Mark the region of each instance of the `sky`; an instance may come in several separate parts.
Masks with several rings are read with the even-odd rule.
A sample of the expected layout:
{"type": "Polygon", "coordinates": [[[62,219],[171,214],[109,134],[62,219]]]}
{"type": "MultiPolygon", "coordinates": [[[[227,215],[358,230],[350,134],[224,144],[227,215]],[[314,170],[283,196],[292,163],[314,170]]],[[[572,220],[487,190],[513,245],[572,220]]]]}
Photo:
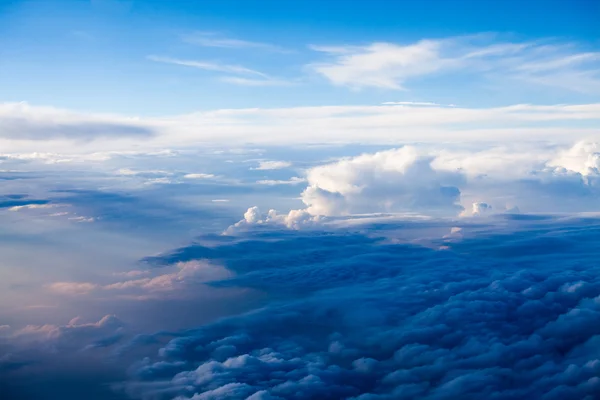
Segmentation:
{"type": "Polygon", "coordinates": [[[600,397],[600,276],[597,263],[600,213],[600,3],[591,0],[501,1],[315,1],[0,0],[0,399],[69,400],[310,400],[595,399],[600,397]]]}

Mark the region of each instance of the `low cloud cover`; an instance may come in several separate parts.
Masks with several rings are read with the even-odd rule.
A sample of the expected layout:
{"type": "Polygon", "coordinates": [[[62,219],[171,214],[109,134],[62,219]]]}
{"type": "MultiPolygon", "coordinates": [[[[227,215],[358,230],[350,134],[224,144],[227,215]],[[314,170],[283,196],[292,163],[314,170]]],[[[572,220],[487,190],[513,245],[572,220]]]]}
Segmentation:
{"type": "MultiPolygon", "coordinates": [[[[598,279],[596,238],[600,228],[597,218],[554,218],[529,219],[510,214],[485,225],[464,224],[460,239],[441,236],[427,247],[406,239],[419,224],[386,223],[379,228],[363,226],[368,235],[347,231],[289,235],[277,230],[260,231],[213,250],[196,245],[151,260],[155,263],[230,255],[223,261],[236,275],[215,285],[254,287],[271,294],[273,300],[261,309],[183,333],[132,369],[132,379],[121,387],[134,398],[230,399],[470,399],[522,399],[593,399],[600,395],[598,340],[600,336],[600,283],[598,279]],[[404,236],[404,243],[393,240],[404,236]]],[[[451,228],[424,222],[422,228],[451,232],[451,228]]]]}

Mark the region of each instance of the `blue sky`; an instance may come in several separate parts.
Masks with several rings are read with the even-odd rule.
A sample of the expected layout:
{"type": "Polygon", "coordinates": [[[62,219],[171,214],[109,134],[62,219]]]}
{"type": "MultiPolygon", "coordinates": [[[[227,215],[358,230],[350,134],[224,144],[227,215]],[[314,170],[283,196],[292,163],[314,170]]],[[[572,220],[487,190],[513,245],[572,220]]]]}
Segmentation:
{"type": "MultiPolygon", "coordinates": [[[[20,101],[69,109],[135,115],[169,115],[209,109],[255,107],[285,107],[315,105],[376,104],[387,101],[424,101],[472,106],[495,106],[526,102],[541,104],[597,101],[598,91],[571,90],[546,84],[534,84],[506,78],[508,71],[497,71],[491,79],[488,71],[441,71],[435,74],[416,74],[405,82],[404,89],[366,86],[354,91],[347,85],[337,85],[310,67],[315,64],[332,61],[332,55],[313,50],[309,46],[365,46],[378,42],[409,46],[423,39],[444,39],[488,34],[472,45],[480,47],[501,43],[531,43],[573,47],[558,50],[560,55],[598,52],[598,30],[594,23],[600,11],[596,1],[572,1],[487,2],[473,1],[371,1],[367,2],[319,1],[259,1],[185,2],[96,0],[92,1],[51,1],[3,1],[0,17],[0,42],[2,50],[0,69],[0,101],[20,101]],[[267,75],[270,82],[259,86],[244,85],[242,79],[256,79],[259,75],[210,70],[152,61],[151,57],[245,67],[267,75]]],[[[574,66],[594,70],[597,77],[598,58],[574,66]]],[[[524,54],[531,62],[541,57],[525,50],[524,54]]],[[[417,68],[426,69],[433,60],[424,60],[417,68]]]]}

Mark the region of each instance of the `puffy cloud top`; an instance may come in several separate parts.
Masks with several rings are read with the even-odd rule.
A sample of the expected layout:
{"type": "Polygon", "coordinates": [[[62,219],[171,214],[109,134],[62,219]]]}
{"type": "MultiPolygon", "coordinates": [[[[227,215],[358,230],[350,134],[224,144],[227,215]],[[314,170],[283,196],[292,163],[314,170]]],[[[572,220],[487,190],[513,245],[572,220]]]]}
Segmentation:
{"type": "Polygon", "coordinates": [[[303,193],[302,198],[310,213],[317,215],[330,215],[350,213],[366,213],[386,211],[415,211],[425,209],[431,212],[448,212],[455,213],[462,208],[458,203],[461,191],[456,187],[464,180],[459,173],[449,171],[433,170],[431,163],[434,158],[410,146],[364,155],[353,158],[341,160],[335,163],[313,168],[308,171],[307,177],[309,185],[303,193]]]}

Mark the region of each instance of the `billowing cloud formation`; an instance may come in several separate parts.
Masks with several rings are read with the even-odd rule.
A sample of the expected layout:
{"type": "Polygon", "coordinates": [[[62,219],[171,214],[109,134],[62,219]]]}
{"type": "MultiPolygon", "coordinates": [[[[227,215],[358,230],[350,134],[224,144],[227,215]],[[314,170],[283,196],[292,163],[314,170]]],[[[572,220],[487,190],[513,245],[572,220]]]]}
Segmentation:
{"type": "Polygon", "coordinates": [[[314,215],[330,215],[384,212],[416,212],[431,215],[456,215],[463,209],[473,206],[472,215],[488,214],[495,210],[499,212],[523,205],[529,211],[557,212],[562,211],[594,211],[600,196],[598,188],[600,158],[596,143],[580,142],[569,148],[561,149],[547,149],[532,153],[525,151],[518,152],[508,148],[491,148],[479,151],[441,150],[424,147],[409,146],[362,155],[315,167],[307,171],[308,186],[302,194],[302,200],[307,206],[307,211],[314,215]],[[498,204],[490,204],[476,199],[488,196],[498,204]],[[461,194],[469,199],[463,202],[461,194]]]}
{"type": "Polygon", "coordinates": [[[314,216],[305,210],[292,210],[287,214],[280,214],[275,210],[271,209],[264,215],[257,206],[255,206],[248,209],[244,215],[244,219],[229,227],[224,233],[229,234],[242,230],[259,226],[273,227],[280,226],[285,226],[289,228],[296,229],[305,226],[312,226],[321,219],[319,216],[314,216]]]}
{"type": "Polygon", "coordinates": [[[600,175],[600,147],[598,143],[580,142],[572,147],[559,153],[556,158],[555,158],[549,162],[549,166],[555,167],[562,170],[574,172],[586,177],[589,176],[596,176],[600,175]]]}
{"type": "MultiPolygon", "coordinates": [[[[454,235],[437,241],[446,251],[372,238],[377,233],[394,235],[393,230],[409,231],[421,224],[395,224],[365,227],[371,238],[343,232],[304,235],[300,232],[262,235],[214,249],[191,246],[154,260],[162,263],[228,253],[228,265],[237,276],[220,284],[260,288],[280,299],[259,310],[183,333],[162,348],[156,360],[147,359],[134,367],[132,380],[124,387],[133,398],[180,399],[361,399],[561,399],[588,400],[600,397],[600,271],[597,267],[599,219],[563,219],[506,215],[492,224],[445,228],[454,235]]],[[[423,222],[421,228],[433,227],[432,223],[423,222]]]]}
{"type": "Polygon", "coordinates": [[[436,171],[431,167],[432,158],[425,154],[419,152],[415,147],[408,147],[364,155],[309,170],[307,177],[309,185],[302,195],[310,213],[318,215],[333,215],[341,213],[365,213],[387,211],[416,211],[423,209],[433,212],[450,210],[455,213],[463,208],[458,204],[460,191],[457,187],[462,182],[462,175],[448,171],[436,171]]]}

